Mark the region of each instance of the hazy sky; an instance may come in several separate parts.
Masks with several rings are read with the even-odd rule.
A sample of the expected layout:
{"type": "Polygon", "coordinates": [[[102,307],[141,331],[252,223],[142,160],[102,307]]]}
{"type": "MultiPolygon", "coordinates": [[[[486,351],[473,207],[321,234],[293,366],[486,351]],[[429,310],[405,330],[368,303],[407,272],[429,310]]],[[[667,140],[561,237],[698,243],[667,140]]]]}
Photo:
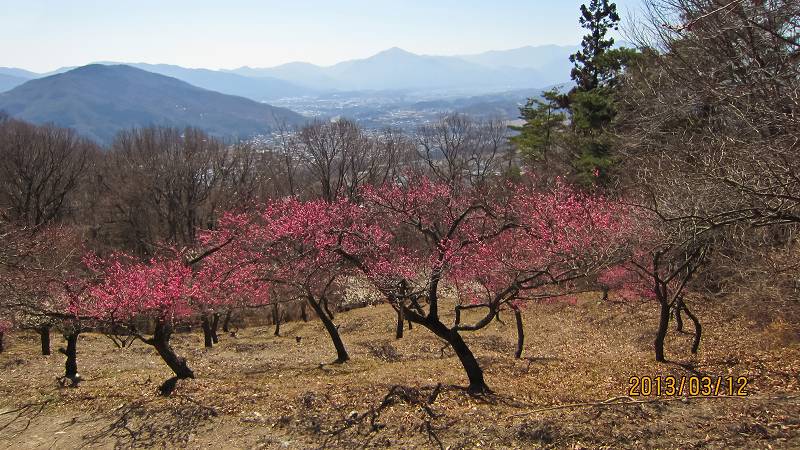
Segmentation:
{"type": "MultiPolygon", "coordinates": [[[[231,68],[242,66],[267,67],[293,61],[304,61],[326,65],[349,59],[366,57],[384,49],[397,46],[419,54],[461,54],[545,44],[578,44],[583,33],[577,22],[580,0],[277,0],[0,0],[0,66],[19,67],[40,72],[97,61],[168,63],[190,67],[231,68]]],[[[617,0],[624,18],[628,10],[638,10],[640,0],[617,0]]]]}

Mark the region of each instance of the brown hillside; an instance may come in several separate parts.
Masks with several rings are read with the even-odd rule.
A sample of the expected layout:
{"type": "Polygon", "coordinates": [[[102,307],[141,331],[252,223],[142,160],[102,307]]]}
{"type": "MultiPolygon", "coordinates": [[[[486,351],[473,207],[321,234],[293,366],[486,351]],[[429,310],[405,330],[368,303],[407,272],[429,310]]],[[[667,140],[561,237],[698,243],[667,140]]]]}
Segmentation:
{"type": "Polygon", "coordinates": [[[55,377],[63,371],[63,356],[36,356],[37,343],[35,335],[10,335],[7,352],[0,355],[0,447],[17,448],[209,447],[224,448],[532,448],[541,447],[576,448],[797,448],[800,444],[800,401],[798,383],[800,340],[797,327],[774,319],[757,322],[721,315],[710,300],[698,308],[706,334],[697,358],[689,358],[690,334],[669,333],[667,353],[677,363],[655,364],[649,344],[655,325],[655,304],[601,305],[590,299],[577,305],[536,305],[525,311],[527,342],[523,360],[512,358],[515,340],[513,316],[467,338],[483,366],[495,396],[474,399],[458,388],[467,382],[455,357],[427,330],[415,326],[402,340],[393,340],[394,316],[388,306],[367,307],[336,315],[353,360],[343,365],[327,365],[336,355],[318,321],[284,323],[281,337],[274,337],[270,327],[243,328],[235,337],[225,335],[214,350],[202,350],[202,334],[178,334],[174,340],[177,351],[186,357],[199,378],[181,383],[173,397],[158,397],[157,388],[171,373],[149,347],[136,343],[128,350],[117,350],[103,335],[83,335],[79,343],[79,365],[84,381],[79,388],[59,388],[55,377]],[[673,397],[627,399],[630,376],[748,376],[749,398],[682,399],[673,397]]]}

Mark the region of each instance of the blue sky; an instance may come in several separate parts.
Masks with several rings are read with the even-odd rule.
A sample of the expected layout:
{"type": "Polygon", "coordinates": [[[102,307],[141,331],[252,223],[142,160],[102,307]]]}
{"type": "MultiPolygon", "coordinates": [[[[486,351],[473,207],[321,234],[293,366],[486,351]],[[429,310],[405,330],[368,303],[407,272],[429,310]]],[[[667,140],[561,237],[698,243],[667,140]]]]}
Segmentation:
{"type": "MultiPolygon", "coordinates": [[[[326,0],[0,0],[0,66],[18,67],[41,72],[64,66],[80,65],[95,61],[170,63],[189,67],[232,68],[241,66],[266,67],[293,61],[304,61],[326,65],[349,59],[365,57],[394,46],[422,54],[451,55],[547,44],[578,44],[583,33],[576,21],[581,0],[326,0]]],[[[640,8],[640,0],[616,1],[624,17],[640,8]]]]}

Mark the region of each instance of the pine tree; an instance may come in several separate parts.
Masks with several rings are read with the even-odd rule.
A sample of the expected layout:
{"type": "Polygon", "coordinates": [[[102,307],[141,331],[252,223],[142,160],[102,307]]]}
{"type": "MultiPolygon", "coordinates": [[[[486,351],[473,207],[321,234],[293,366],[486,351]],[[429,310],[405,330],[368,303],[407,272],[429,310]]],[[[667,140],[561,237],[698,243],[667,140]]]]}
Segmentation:
{"type": "Polygon", "coordinates": [[[614,42],[613,37],[607,37],[607,33],[611,30],[617,30],[620,20],[616,4],[607,0],[591,0],[588,6],[585,4],[580,7],[581,14],[580,21],[581,26],[589,31],[583,38],[581,45],[582,49],[570,56],[570,61],[576,65],[571,72],[571,78],[577,83],[576,90],[589,91],[602,86],[612,78],[613,74],[609,73],[602,60],[605,53],[613,48],[614,42]]]}
{"type": "Polygon", "coordinates": [[[519,111],[526,124],[513,128],[521,133],[510,140],[530,162],[544,162],[545,170],[552,170],[553,166],[547,162],[548,154],[558,153],[571,178],[578,183],[588,187],[606,185],[610,179],[609,174],[614,162],[613,151],[614,143],[613,134],[608,131],[613,125],[616,113],[615,96],[616,87],[626,66],[633,63],[639,52],[631,49],[614,48],[614,39],[607,34],[618,29],[620,18],[615,3],[604,0],[592,0],[580,8],[580,25],[589,32],[583,37],[581,49],[569,57],[574,66],[570,74],[576,86],[567,94],[559,94],[556,90],[545,93],[544,100],[532,99],[519,111]]]}
{"type": "Polygon", "coordinates": [[[520,109],[520,118],[525,120],[525,125],[511,128],[520,133],[510,139],[511,141],[525,158],[530,162],[537,161],[543,161],[547,164],[548,158],[552,151],[565,127],[566,115],[560,106],[560,100],[562,96],[556,88],[543,93],[542,99],[534,98],[529,99],[526,105],[520,109]]]}

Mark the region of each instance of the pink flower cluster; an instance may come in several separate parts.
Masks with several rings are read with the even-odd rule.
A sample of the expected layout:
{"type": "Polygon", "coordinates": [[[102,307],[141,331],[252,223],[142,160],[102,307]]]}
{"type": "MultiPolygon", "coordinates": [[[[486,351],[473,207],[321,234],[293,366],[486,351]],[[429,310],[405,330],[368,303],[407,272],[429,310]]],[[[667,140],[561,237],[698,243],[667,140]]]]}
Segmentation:
{"type": "Polygon", "coordinates": [[[273,291],[289,297],[322,296],[335,292],[349,275],[367,276],[380,290],[388,291],[403,282],[412,289],[424,289],[434,279],[453,287],[463,301],[477,303],[502,301],[519,302],[527,296],[563,295],[574,279],[606,268],[628,226],[625,209],[599,196],[580,193],[562,184],[544,192],[521,186],[495,191],[449,186],[421,178],[407,185],[393,184],[362,189],[360,204],[344,200],[333,202],[288,198],[271,201],[255,212],[224,215],[217,230],[200,233],[201,248],[193,252],[173,250],[173,255],[142,262],[122,254],[103,259],[87,255],[85,263],[101,280],[91,287],[80,309],[98,317],[125,319],[140,315],[156,316],[164,320],[184,319],[199,313],[226,306],[267,304],[273,291]],[[204,257],[188,265],[196,253],[204,257]]]}

